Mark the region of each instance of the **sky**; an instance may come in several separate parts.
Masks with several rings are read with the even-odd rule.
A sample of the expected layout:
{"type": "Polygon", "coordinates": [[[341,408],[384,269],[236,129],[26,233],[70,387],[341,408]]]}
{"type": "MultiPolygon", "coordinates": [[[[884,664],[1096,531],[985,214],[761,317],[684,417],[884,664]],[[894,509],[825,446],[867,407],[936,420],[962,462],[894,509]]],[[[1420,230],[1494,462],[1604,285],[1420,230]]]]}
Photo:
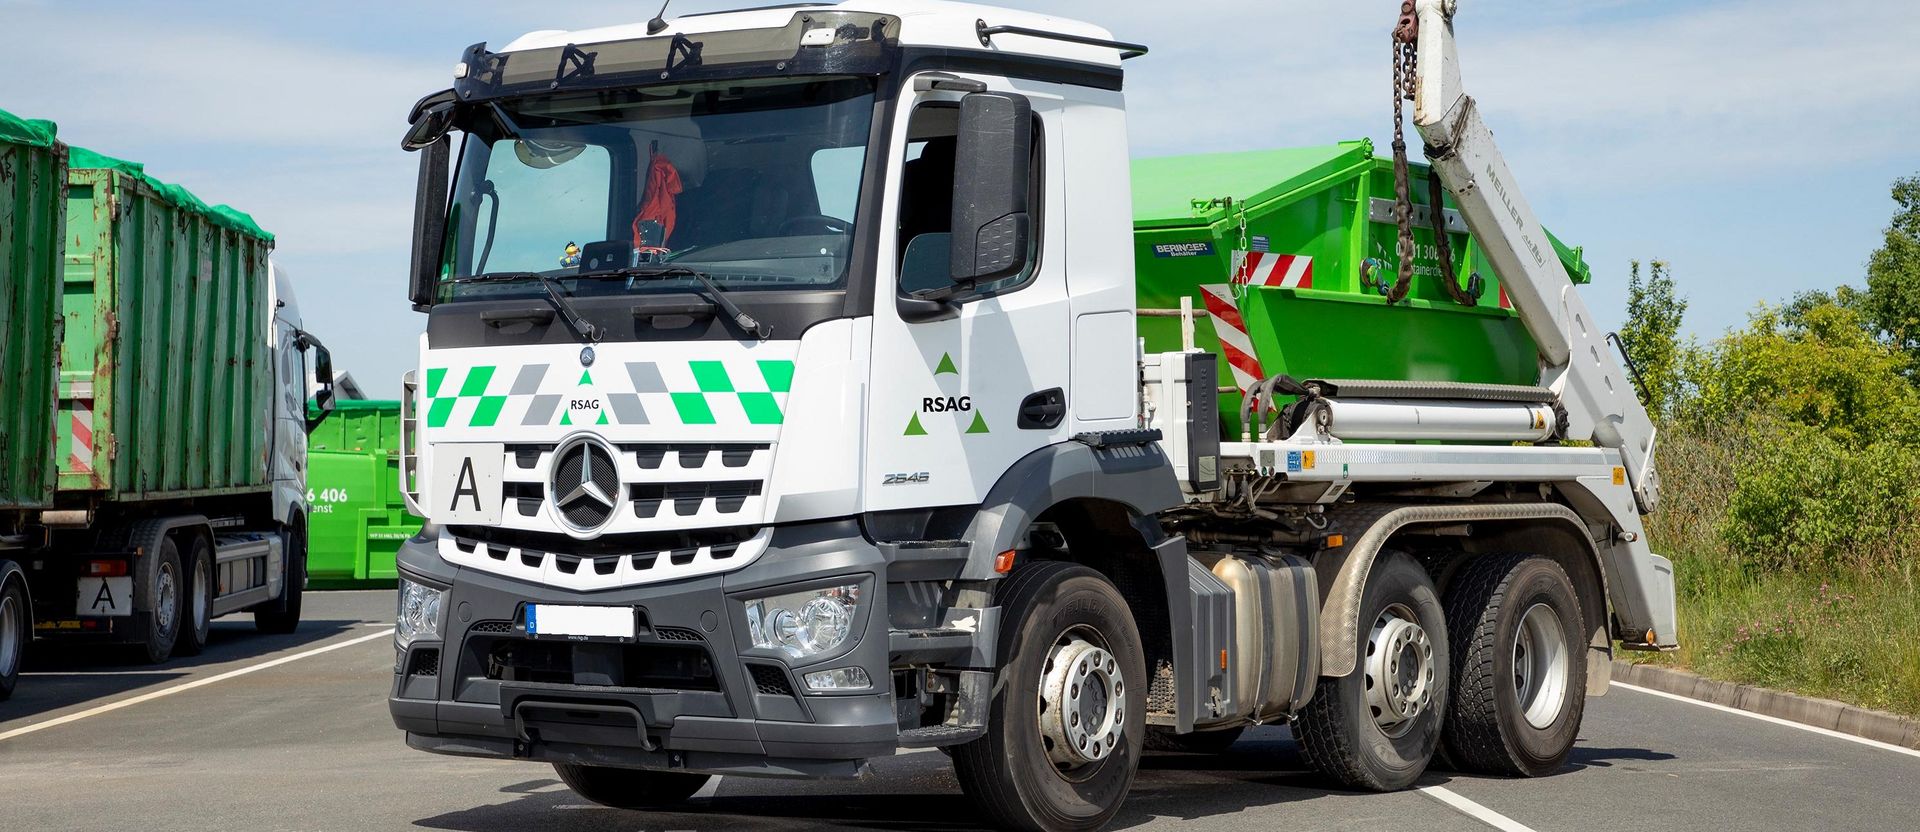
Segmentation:
{"type": "MultiPolygon", "coordinates": [[[[1630,260],[1668,260],[1689,303],[1687,329],[1705,339],[1740,324],[1757,305],[1844,283],[1858,284],[1893,210],[1890,182],[1920,172],[1920,20],[1907,0],[1462,0],[1456,24],[1466,82],[1542,221],[1585,252],[1595,283],[1583,292],[1603,326],[1619,325],[1630,260]]],[[[404,298],[417,158],[398,149],[406,114],[418,96],[446,87],[462,48],[478,41],[502,44],[525,32],[645,21],[657,8],[652,2],[285,2],[0,0],[0,109],[59,122],[63,140],[145,163],[150,173],[246,211],[278,236],[276,261],[294,276],[306,324],[371,396],[394,397],[426,320],[404,298]]],[[[1131,148],[1135,157],[1318,144],[1369,137],[1384,150],[1391,132],[1389,31],[1398,5],[1391,0],[1188,0],[1180,4],[1026,0],[1023,8],[1093,21],[1154,51],[1126,64],[1131,148]]],[[[675,14],[758,4],[675,1],[675,14]]]]}

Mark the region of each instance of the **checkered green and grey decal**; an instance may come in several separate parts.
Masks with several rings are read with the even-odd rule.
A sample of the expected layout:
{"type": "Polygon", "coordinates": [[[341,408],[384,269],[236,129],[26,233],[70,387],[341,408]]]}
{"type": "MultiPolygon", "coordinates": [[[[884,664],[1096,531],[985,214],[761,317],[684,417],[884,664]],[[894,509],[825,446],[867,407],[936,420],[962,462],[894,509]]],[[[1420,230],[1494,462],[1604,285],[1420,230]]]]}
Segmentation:
{"type": "Polygon", "coordinates": [[[581,424],[563,404],[570,394],[603,396],[605,403],[593,424],[647,425],[664,418],[681,425],[717,425],[740,419],[751,425],[778,425],[784,422],[784,401],[792,386],[795,369],[791,360],[724,361],[696,360],[667,365],[663,362],[636,362],[578,371],[540,363],[505,369],[498,365],[475,365],[464,369],[428,368],[424,386],[426,421],[428,428],[562,425],[581,424]]]}

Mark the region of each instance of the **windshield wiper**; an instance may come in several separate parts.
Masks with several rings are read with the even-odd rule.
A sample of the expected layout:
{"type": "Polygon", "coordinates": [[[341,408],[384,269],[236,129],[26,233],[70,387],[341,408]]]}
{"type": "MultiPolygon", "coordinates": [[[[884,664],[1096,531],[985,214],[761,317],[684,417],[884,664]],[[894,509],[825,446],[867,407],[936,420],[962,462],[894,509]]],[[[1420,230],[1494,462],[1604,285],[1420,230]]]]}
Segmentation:
{"type": "Polygon", "coordinates": [[[726,296],[726,291],[706,273],[683,266],[641,266],[584,272],[576,276],[583,278],[613,278],[624,277],[630,280],[652,280],[680,277],[692,278],[704,287],[706,295],[720,307],[739,328],[754,335],[761,341],[766,341],[772,335],[772,328],[744,312],[726,296]]]}
{"type": "Polygon", "coordinates": [[[545,290],[546,295],[575,331],[589,342],[599,342],[605,337],[601,329],[586,319],[569,301],[555,278],[538,272],[522,271],[494,272],[452,279],[452,283],[473,283],[539,281],[545,290]]]}

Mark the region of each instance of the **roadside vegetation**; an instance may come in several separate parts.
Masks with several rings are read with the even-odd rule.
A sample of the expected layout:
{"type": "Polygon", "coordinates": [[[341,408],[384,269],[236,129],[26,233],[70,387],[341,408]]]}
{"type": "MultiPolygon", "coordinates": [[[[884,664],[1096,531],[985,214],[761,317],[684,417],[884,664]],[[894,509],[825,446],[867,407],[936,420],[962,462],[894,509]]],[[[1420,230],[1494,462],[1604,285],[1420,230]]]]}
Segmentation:
{"type": "Polygon", "coordinates": [[[1920,176],[1893,183],[1896,212],[1864,275],[1866,287],[1808,291],[1781,305],[1761,305],[1742,327],[1706,344],[1681,340],[1686,304],[1666,263],[1633,264],[1623,342],[1640,375],[1642,395],[1662,427],[1657,457],[1663,484],[1662,508],[1648,520],[1653,548],[1675,560],[1683,650],[1672,656],[1625,653],[1629,659],[1679,664],[1704,675],[1920,715],[1920,176]]]}

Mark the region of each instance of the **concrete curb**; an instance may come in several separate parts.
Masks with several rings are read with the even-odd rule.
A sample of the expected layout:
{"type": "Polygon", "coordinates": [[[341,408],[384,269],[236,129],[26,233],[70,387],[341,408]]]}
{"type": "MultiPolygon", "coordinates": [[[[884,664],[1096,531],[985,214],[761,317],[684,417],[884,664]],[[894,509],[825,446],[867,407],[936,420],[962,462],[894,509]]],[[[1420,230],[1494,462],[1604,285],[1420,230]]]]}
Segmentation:
{"type": "Polygon", "coordinates": [[[1613,680],[1711,703],[1848,734],[1907,748],[1920,749],[1920,721],[1890,713],[1867,709],[1832,700],[1809,697],[1748,685],[1710,679],[1687,671],[1615,660],[1612,665],[1613,680]]]}

